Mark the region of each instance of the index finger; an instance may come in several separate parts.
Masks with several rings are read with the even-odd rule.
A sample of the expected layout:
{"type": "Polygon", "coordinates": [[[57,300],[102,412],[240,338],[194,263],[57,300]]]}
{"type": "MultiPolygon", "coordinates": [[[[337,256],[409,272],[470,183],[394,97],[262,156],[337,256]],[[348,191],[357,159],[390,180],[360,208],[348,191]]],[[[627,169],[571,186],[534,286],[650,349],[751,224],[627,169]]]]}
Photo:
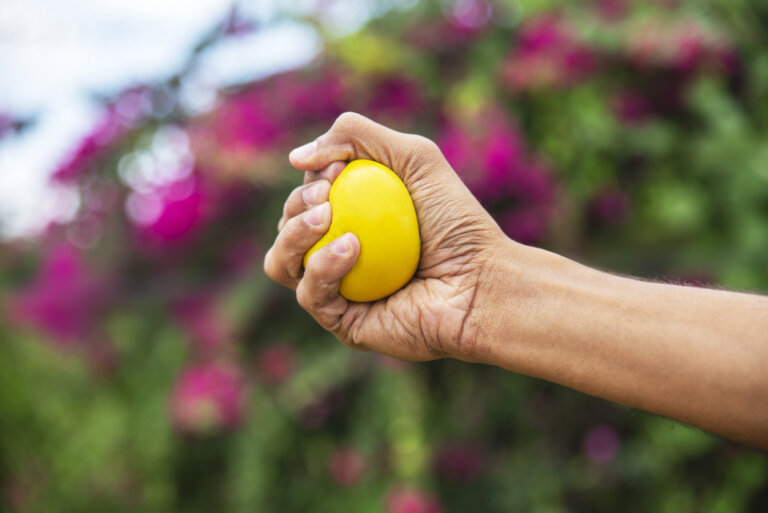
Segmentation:
{"type": "Polygon", "coordinates": [[[348,161],[356,159],[369,159],[382,163],[400,175],[414,148],[414,140],[415,136],[398,132],[377,123],[359,114],[348,112],[338,117],[329,131],[322,135],[318,139],[293,150],[289,156],[290,163],[297,169],[310,172],[322,169],[335,161],[348,161]]]}

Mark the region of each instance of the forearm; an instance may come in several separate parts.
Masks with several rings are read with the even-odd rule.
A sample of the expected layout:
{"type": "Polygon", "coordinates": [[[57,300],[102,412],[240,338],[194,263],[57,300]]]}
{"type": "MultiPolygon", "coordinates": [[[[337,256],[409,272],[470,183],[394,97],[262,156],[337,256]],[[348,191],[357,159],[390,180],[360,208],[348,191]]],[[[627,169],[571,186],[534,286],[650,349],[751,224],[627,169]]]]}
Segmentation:
{"type": "Polygon", "coordinates": [[[479,317],[485,353],[484,361],[518,372],[545,379],[597,396],[664,415],[768,450],[768,297],[647,282],[602,273],[548,252],[510,244],[507,258],[501,257],[487,293],[492,300],[480,305],[479,317]]]}

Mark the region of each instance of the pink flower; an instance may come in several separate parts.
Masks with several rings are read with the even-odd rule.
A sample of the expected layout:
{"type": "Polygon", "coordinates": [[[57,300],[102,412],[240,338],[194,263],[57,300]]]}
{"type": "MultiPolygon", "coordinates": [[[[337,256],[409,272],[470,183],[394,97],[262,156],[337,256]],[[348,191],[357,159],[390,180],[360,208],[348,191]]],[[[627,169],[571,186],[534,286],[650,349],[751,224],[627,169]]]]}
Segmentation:
{"type": "Polygon", "coordinates": [[[443,509],[439,502],[434,497],[419,489],[415,488],[394,488],[387,493],[384,503],[386,513],[442,513],[443,509]]]}
{"type": "Polygon", "coordinates": [[[70,245],[58,245],[50,248],[43,258],[41,266],[32,282],[23,290],[11,298],[10,309],[14,319],[33,326],[56,342],[66,345],[81,344],[94,334],[105,305],[107,290],[105,283],[90,272],[78,251],[70,245]]]}
{"type": "Polygon", "coordinates": [[[455,26],[468,30],[477,30],[483,28],[490,21],[493,11],[491,2],[483,0],[456,0],[450,7],[448,11],[449,21],[455,26]]]}
{"type": "Polygon", "coordinates": [[[703,24],[695,18],[684,16],[672,16],[668,19],[659,16],[634,25],[627,33],[625,43],[625,50],[633,64],[640,68],[666,68],[676,71],[680,77],[685,77],[707,65],[713,65],[721,71],[731,73],[737,71],[737,66],[734,66],[736,53],[730,40],[722,33],[703,24]]]}
{"type": "Polygon", "coordinates": [[[597,0],[595,4],[595,8],[598,14],[606,21],[616,21],[624,19],[630,7],[628,4],[633,0],[597,0]]]}
{"type": "Polygon", "coordinates": [[[580,82],[592,75],[597,67],[597,58],[594,52],[576,37],[571,29],[562,18],[552,15],[545,15],[527,20],[521,27],[516,46],[502,66],[502,75],[509,87],[514,91],[522,91],[543,88],[565,88],[580,82]]]}
{"type": "Polygon", "coordinates": [[[262,249],[256,240],[246,238],[236,242],[232,246],[228,248],[225,258],[227,269],[233,276],[242,275],[253,269],[255,265],[261,265],[262,259],[262,249]]]}
{"type": "Polygon", "coordinates": [[[456,482],[467,482],[473,480],[483,469],[485,462],[485,456],[483,452],[476,447],[469,445],[450,445],[441,449],[436,456],[433,465],[436,471],[447,479],[456,482]]]}
{"type": "Polygon", "coordinates": [[[425,102],[425,94],[420,83],[400,77],[389,77],[374,85],[370,100],[365,111],[374,119],[382,117],[394,118],[411,116],[415,113],[423,110],[425,102]]]}
{"type": "Polygon", "coordinates": [[[446,18],[442,20],[421,19],[416,23],[411,24],[405,35],[405,39],[410,46],[429,54],[434,58],[446,55],[457,56],[457,52],[485,32],[491,18],[491,13],[486,13],[483,6],[486,2],[463,1],[459,0],[446,13],[446,18]],[[471,5],[477,3],[477,7],[471,5]]]}
{"type": "Polygon", "coordinates": [[[331,455],[328,462],[328,469],[334,481],[338,484],[345,487],[350,487],[359,483],[363,476],[366,470],[366,461],[364,456],[357,450],[353,448],[342,448],[334,451],[331,455]]]}
{"type": "Polygon", "coordinates": [[[631,90],[617,92],[610,100],[610,106],[616,118],[626,124],[635,124],[647,118],[651,112],[651,104],[647,96],[631,90]]]}
{"type": "Polygon", "coordinates": [[[128,212],[134,222],[139,225],[137,232],[140,241],[148,248],[164,249],[182,245],[194,238],[207,224],[213,216],[213,209],[215,205],[214,190],[202,179],[202,173],[198,171],[190,176],[161,187],[148,194],[135,193],[128,199],[128,212]]]}
{"type": "Polygon", "coordinates": [[[170,416],[175,429],[181,433],[204,434],[236,429],[243,422],[245,411],[245,385],[238,370],[232,366],[213,362],[185,368],[178,377],[171,394],[170,403],[170,416]]]}
{"type": "Polygon", "coordinates": [[[509,123],[501,112],[489,114],[473,123],[474,132],[452,123],[447,124],[437,139],[438,144],[449,162],[474,194],[498,219],[503,229],[516,240],[528,244],[539,243],[544,236],[554,211],[555,184],[551,174],[541,163],[525,155],[524,146],[521,136],[514,126],[509,123]]]}
{"type": "Polygon", "coordinates": [[[600,424],[590,429],[584,436],[582,445],[583,449],[587,456],[592,462],[600,464],[608,463],[616,457],[620,448],[620,440],[615,430],[611,427],[604,424],[600,424]]]}
{"type": "Polygon", "coordinates": [[[67,182],[74,181],[89,172],[94,171],[96,167],[115,145],[124,137],[132,126],[148,113],[150,106],[150,98],[151,90],[146,86],[141,85],[131,87],[123,91],[112,101],[107,105],[93,128],[63,160],[52,174],[53,181],[67,182]]]}
{"type": "Polygon", "coordinates": [[[197,163],[203,167],[215,169],[219,176],[232,176],[239,180],[246,174],[251,182],[257,179],[270,182],[275,180],[274,154],[289,146],[299,131],[305,131],[314,124],[328,125],[342,111],[342,107],[348,103],[344,98],[346,90],[340,78],[341,72],[327,67],[321,75],[309,76],[302,70],[281,74],[253,84],[224,96],[221,105],[214,111],[191,122],[188,127],[190,142],[197,163]]]}
{"type": "Polygon", "coordinates": [[[272,93],[269,97],[272,101],[277,100],[275,113],[281,117],[289,133],[301,128],[303,123],[326,123],[332,121],[341,113],[348,102],[345,96],[347,92],[346,88],[340,77],[344,72],[330,67],[324,73],[312,77],[308,77],[299,73],[287,73],[276,77],[271,85],[272,93]]]}
{"type": "Polygon", "coordinates": [[[475,130],[471,132],[462,126],[452,123],[446,123],[437,138],[437,143],[446,158],[470,189],[483,201],[510,192],[505,188],[510,183],[512,176],[523,163],[523,145],[521,136],[515,127],[499,112],[492,112],[473,121],[472,125],[475,130]]]}
{"type": "Polygon", "coordinates": [[[518,242],[525,244],[533,245],[539,243],[546,235],[551,214],[551,208],[535,207],[525,207],[512,210],[499,216],[499,224],[505,233],[518,242]]]}
{"type": "Polygon", "coordinates": [[[172,307],[173,318],[191,340],[198,356],[209,358],[219,353],[231,341],[233,328],[221,313],[217,310],[213,297],[203,293],[193,293],[176,300],[172,307]]]}
{"type": "Polygon", "coordinates": [[[623,191],[617,190],[607,190],[599,193],[592,198],[588,205],[588,213],[590,218],[601,224],[612,226],[622,225],[627,219],[629,208],[629,198],[623,191]]]}
{"type": "Polygon", "coordinates": [[[215,112],[211,136],[215,136],[222,149],[236,151],[253,147],[259,148],[274,145],[285,132],[281,122],[271,111],[269,94],[261,94],[257,90],[244,94],[235,95],[227,99],[215,112]]]}
{"type": "Polygon", "coordinates": [[[94,127],[80,142],[64,159],[52,175],[52,179],[56,181],[65,182],[76,180],[86,173],[90,172],[93,168],[107,152],[113,143],[119,139],[125,132],[125,126],[121,123],[120,116],[114,108],[108,108],[94,127]]]}
{"type": "Polygon", "coordinates": [[[242,151],[252,149],[270,150],[275,146],[286,142],[296,129],[303,128],[302,123],[319,122],[328,122],[341,112],[344,88],[339,78],[330,72],[321,76],[310,78],[292,71],[252,85],[225,98],[221,106],[214,112],[211,122],[210,133],[224,149],[232,151],[242,151]]]}
{"type": "Polygon", "coordinates": [[[292,375],[296,366],[296,352],[293,346],[286,343],[278,343],[267,348],[261,351],[258,357],[257,362],[259,373],[264,381],[269,384],[274,385],[280,384],[292,375]]]}

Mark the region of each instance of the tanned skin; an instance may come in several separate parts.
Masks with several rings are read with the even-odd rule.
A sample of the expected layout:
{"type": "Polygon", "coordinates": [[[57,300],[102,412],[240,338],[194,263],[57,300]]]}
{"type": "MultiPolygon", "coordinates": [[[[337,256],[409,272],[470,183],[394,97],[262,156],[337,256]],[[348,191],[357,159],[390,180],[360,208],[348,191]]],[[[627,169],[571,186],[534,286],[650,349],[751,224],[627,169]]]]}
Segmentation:
{"type": "Polygon", "coordinates": [[[298,302],[323,327],[352,349],[378,351],[404,360],[421,361],[447,357],[492,365],[555,382],[589,394],[663,415],[763,450],[768,450],[768,297],[756,295],[648,282],[600,272],[555,254],[510,240],[464,185],[433,142],[420,136],[396,132],[355,113],[344,113],[320,138],[291,152],[290,163],[305,174],[305,184],[293,191],[286,201],[275,242],[265,257],[264,270],[272,279],[295,290],[298,302]],[[360,158],[375,160],[394,170],[409,189],[416,209],[422,243],[420,266],[411,282],[390,297],[371,303],[352,303],[339,295],[339,281],[353,266],[359,253],[359,242],[353,234],[345,234],[312,255],[303,270],[302,257],[329,229],[332,213],[328,200],[330,186],[348,161],[360,158]]]}

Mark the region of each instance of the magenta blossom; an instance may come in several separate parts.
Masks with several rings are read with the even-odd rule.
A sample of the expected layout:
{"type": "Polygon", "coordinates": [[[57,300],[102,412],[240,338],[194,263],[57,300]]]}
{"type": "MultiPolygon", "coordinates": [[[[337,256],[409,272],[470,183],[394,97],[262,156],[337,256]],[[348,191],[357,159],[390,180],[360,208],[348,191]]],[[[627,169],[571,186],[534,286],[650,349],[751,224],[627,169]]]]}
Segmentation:
{"type": "Polygon", "coordinates": [[[431,495],[417,488],[394,488],[387,493],[384,503],[386,513],[442,513],[443,509],[439,502],[431,495]]]}
{"type": "Polygon", "coordinates": [[[483,28],[490,22],[493,12],[493,8],[491,2],[484,0],[455,0],[449,8],[447,13],[450,23],[454,26],[463,30],[472,32],[483,28]]]}
{"type": "Polygon", "coordinates": [[[244,175],[269,181],[273,180],[275,163],[271,161],[261,166],[261,159],[269,160],[270,156],[293,141],[297,131],[302,131],[312,124],[328,124],[341,113],[346,102],[343,97],[347,93],[338,73],[331,70],[319,76],[310,76],[298,71],[282,74],[253,84],[245,88],[225,95],[219,107],[211,113],[193,121],[188,127],[191,146],[197,163],[215,169],[220,176],[227,175],[240,179],[244,175]]]}
{"type": "Polygon", "coordinates": [[[178,377],[171,394],[169,410],[172,422],[176,430],[182,433],[197,434],[206,434],[236,429],[240,426],[244,418],[246,393],[245,384],[237,368],[226,364],[212,362],[185,368],[178,377]]]}
{"type": "Polygon", "coordinates": [[[320,75],[308,77],[297,72],[293,73],[288,73],[275,77],[270,98],[275,104],[275,115],[280,116],[291,135],[294,130],[301,128],[303,123],[328,123],[342,113],[347,102],[345,96],[347,92],[346,88],[340,77],[344,73],[339,70],[330,69],[320,75]]]}
{"type": "Polygon", "coordinates": [[[372,118],[396,118],[412,116],[416,112],[421,112],[425,104],[425,93],[422,85],[418,82],[401,77],[389,77],[374,85],[371,93],[371,97],[365,110],[372,118]]]}
{"type": "Polygon", "coordinates": [[[175,301],[172,307],[172,317],[189,338],[197,355],[208,359],[221,352],[231,340],[233,329],[228,321],[216,308],[214,298],[207,294],[198,293],[187,295],[175,301]]]}
{"type": "Polygon", "coordinates": [[[125,132],[125,128],[116,109],[108,108],[94,127],[80,142],[78,146],[70,153],[66,157],[52,175],[53,180],[63,182],[72,181],[91,171],[96,164],[103,158],[110,148],[125,132]]]}
{"type": "Polygon", "coordinates": [[[420,20],[410,26],[405,35],[406,41],[412,46],[432,55],[449,54],[455,55],[465,46],[484,33],[490,24],[492,9],[489,3],[484,1],[464,0],[458,0],[446,10],[446,17],[441,20],[420,20]]]}
{"type": "Polygon", "coordinates": [[[502,76],[512,91],[523,91],[544,88],[564,88],[572,86],[591,76],[597,70],[597,56],[586,44],[578,39],[564,18],[552,15],[545,15],[527,20],[521,27],[516,46],[502,66],[502,76]]]}
{"type": "Polygon", "coordinates": [[[648,118],[651,113],[652,107],[650,99],[646,96],[640,93],[629,90],[619,91],[610,98],[610,106],[616,118],[625,124],[630,125],[640,122],[648,118]]]}
{"type": "Polygon", "coordinates": [[[595,3],[594,8],[598,15],[604,20],[612,22],[621,20],[625,18],[630,8],[630,4],[633,0],[597,0],[595,3]]]}
{"type": "Polygon", "coordinates": [[[550,172],[540,163],[526,156],[522,138],[518,130],[506,120],[502,114],[497,112],[473,124],[473,131],[452,123],[446,124],[437,139],[438,144],[449,162],[467,185],[483,204],[496,216],[506,233],[522,243],[532,244],[539,243],[545,234],[554,211],[555,185],[550,172]]]}
{"type": "Polygon", "coordinates": [[[37,275],[27,287],[11,298],[10,309],[13,319],[32,326],[58,343],[66,345],[85,343],[95,332],[104,309],[107,292],[106,283],[90,271],[79,252],[72,246],[64,244],[51,247],[45,255],[37,275]]]}
{"type": "Polygon", "coordinates": [[[242,275],[253,269],[255,265],[260,265],[262,259],[263,252],[261,247],[256,240],[247,238],[236,242],[227,250],[225,257],[226,266],[228,272],[235,276],[242,275]]]}
{"type": "Polygon", "coordinates": [[[524,164],[523,143],[519,131],[505,119],[503,114],[496,112],[484,116],[471,125],[479,128],[469,129],[455,123],[447,123],[437,138],[437,142],[447,160],[471,190],[483,201],[497,195],[507,193],[504,187],[509,184],[512,174],[524,164]]]}
{"type": "Polygon", "coordinates": [[[498,216],[500,225],[505,233],[518,242],[525,244],[534,245],[538,243],[545,237],[552,214],[551,209],[547,207],[527,206],[511,210],[498,216]]]}
{"type": "Polygon", "coordinates": [[[140,241],[148,248],[168,248],[184,244],[195,237],[207,224],[213,216],[213,208],[216,204],[212,187],[202,179],[202,172],[195,172],[190,176],[158,188],[150,194],[135,193],[129,198],[128,209],[133,221],[138,224],[137,233],[140,241]]]}
{"type": "Polygon", "coordinates": [[[439,451],[435,457],[433,465],[434,470],[447,479],[456,482],[468,482],[473,480],[482,471],[485,464],[485,456],[484,452],[475,446],[458,444],[446,446],[439,451]]]}
{"type": "Polygon", "coordinates": [[[595,463],[602,464],[611,462],[617,455],[620,448],[620,440],[618,435],[612,427],[604,424],[600,424],[590,429],[584,436],[582,445],[585,453],[590,460],[595,463]]]}
{"type": "Polygon", "coordinates": [[[367,464],[364,456],[357,450],[353,448],[341,448],[334,451],[331,455],[328,461],[328,469],[334,481],[338,484],[345,487],[350,487],[359,483],[365,473],[367,464]]]}
{"type": "Polygon", "coordinates": [[[703,67],[712,66],[728,72],[736,72],[737,55],[730,40],[725,35],[693,18],[685,16],[671,16],[668,18],[654,17],[632,26],[625,36],[625,51],[633,64],[640,68],[665,68],[673,70],[684,77],[703,67]]]}
{"type": "Polygon", "coordinates": [[[112,101],[107,105],[93,128],[63,160],[52,174],[52,179],[61,182],[70,182],[95,169],[120,140],[126,135],[131,127],[147,114],[151,107],[150,100],[151,90],[148,86],[138,85],[129,88],[123,91],[112,101]]]}
{"type": "Polygon", "coordinates": [[[220,147],[226,150],[236,151],[253,147],[266,147],[275,143],[284,131],[280,121],[271,113],[270,100],[266,94],[261,95],[254,92],[252,93],[235,95],[225,100],[215,113],[211,133],[216,139],[220,147]]]}
{"type": "Polygon", "coordinates": [[[329,121],[341,113],[344,88],[339,78],[330,73],[319,77],[307,78],[295,72],[276,76],[269,80],[257,83],[241,91],[236,92],[225,98],[222,104],[213,115],[210,135],[215,137],[221,147],[231,151],[240,151],[252,149],[261,149],[268,150],[286,141],[304,123],[329,121]]]}
{"type": "Polygon", "coordinates": [[[587,206],[589,218],[600,224],[611,226],[617,226],[622,224],[627,220],[629,213],[629,205],[630,199],[628,195],[622,191],[613,189],[603,191],[595,195],[587,206]]]}
{"type": "Polygon", "coordinates": [[[259,374],[266,383],[274,385],[280,384],[291,376],[295,370],[296,364],[296,351],[294,347],[287,343],[277,343],[261,351],[258,356],[257,363],[259,374]]]}

